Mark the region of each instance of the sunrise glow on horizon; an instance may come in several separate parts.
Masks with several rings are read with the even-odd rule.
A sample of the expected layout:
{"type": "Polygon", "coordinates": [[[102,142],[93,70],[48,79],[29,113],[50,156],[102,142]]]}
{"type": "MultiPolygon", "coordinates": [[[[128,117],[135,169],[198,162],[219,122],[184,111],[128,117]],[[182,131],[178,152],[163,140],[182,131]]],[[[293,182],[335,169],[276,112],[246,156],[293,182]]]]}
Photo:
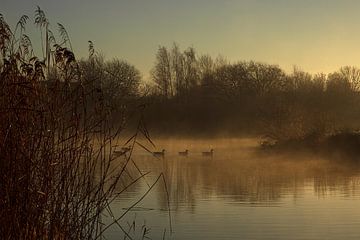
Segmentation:
{"type": "MultiPolygon", "coordinates": [[[[257,0],[226,1],[206,0],[183,1],[167,0],[142,1],[138,0],[125,0],[117,1],[113,0],[99,1],[92,0],[64,1],[34,1],[18,1],[2,0],[0,11],[11,25],[15,25],[19,18],[24,14],[28,15],[33,21],[34,11],[37,5],[43,9],[49,18],[54,32],[56,32],[56,22],[62,23],[68,30],[77,58],[87,57],[87,41],[92,39],[97,50],[103,54],[107,59],[118,58],[124,59],[135,65],[146,79],[149,75],[149,71],[154,64],[155,54],[159,45],[170,46],[175,42],[183,49],[191,46],[195,48],[199,54],[209,54],[214,57],[221,55],[233,62],[245,60],[253,60],[278,65],[286,71],[291,71],[295,65],[308,72],[315,73],[322,72],[327,73],[335,71],[345,65],[358,66],[360,61],[360,35],[357,30],[360,22],[360,17],[357,12],[360,7],[360,2],[348,0],[343,1],[325,0],[310,1],[280,0],[267,1],[257,0]]],[[[39,33],[35,34],[31,37],[39,37],[39,33]]]]}

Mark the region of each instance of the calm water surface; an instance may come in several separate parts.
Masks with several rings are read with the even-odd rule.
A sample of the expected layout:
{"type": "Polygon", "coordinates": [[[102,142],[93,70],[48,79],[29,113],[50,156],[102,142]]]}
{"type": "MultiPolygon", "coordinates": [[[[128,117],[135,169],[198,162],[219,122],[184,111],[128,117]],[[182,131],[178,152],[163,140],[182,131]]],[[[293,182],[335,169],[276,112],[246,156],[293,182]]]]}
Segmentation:
{"type": "MultiPolygon", "coordinates": [[[[165,159],[156,159],[140,148],[136,149],[133,158],[143,173],[150,172],[146,179],[138,182],[120,196],[111,206],[115,217],[121,216],[134,202],[141,198],[158,177],[160,173],[164,174],[170,198],[170,218],[168,210],[167,196],[162,178],[137,206],[130,211],[120,221],[123,230],[115,225],[107,231],[106,239],[125,239],[123,231],[127,232],[135,239],[142,239],[142,233],[146,231],[146,237],[153,239],[230,239],[334,239],[360,239],[360,167],[349,164],[337,164],[333,162],[309,156],[301,156],[294,154],[272,156],[255,154],[253,150],[258,142],[248,139],[222,139],[218,140],[162,140],[156,141],[158,148],[167,150],[165,159]],[[215,150],[213,158],[200,156],[202,151],[208,151],[211,147],[215,150]],[[190,152],[189,157],[180,157],[177,152],[188,148],[190,152]],[[170,235],[170,221],[174,232],[170,235]]],[[[139,175],[135,167],[130,163],[129,175],[139,175]]],[[[119,191],[123,188],[119,185],[119,191]]]]}

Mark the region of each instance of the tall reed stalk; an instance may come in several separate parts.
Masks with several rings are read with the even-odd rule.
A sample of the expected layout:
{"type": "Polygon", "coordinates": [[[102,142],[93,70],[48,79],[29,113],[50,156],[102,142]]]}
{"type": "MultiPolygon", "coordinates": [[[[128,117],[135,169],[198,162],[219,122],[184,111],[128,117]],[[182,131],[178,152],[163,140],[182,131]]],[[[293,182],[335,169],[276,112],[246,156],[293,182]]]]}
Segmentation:
{"type": "MultiPolygon", "coordinates": [[[[112,166],[114,142],[119,131],[114,130],[109,121],[109,111],[104,102],[103,93],[96,83],[98,79],[84,78],[73,53],[66,45],[71,43],[64,27],[59,25],[63,41],[57,44],[49,27],[49,23],[43,11],[38,7],[35,17],[35,22],[45,37],[42,44],[44,48],[43,61],[34,56],[30,40],[24,33],[27,16],[23,16],[17,25],[22,31],[14,33],[0,14],[0,52],[2,60],[0,66],[0,239],[90,239],[101,238],[103,232],[102,214],[106,208],[117,184],[123,176],[125,171],[116,172],[112,166]]],[[[119,169],[126,168],[127,161],[119,169]]]]}

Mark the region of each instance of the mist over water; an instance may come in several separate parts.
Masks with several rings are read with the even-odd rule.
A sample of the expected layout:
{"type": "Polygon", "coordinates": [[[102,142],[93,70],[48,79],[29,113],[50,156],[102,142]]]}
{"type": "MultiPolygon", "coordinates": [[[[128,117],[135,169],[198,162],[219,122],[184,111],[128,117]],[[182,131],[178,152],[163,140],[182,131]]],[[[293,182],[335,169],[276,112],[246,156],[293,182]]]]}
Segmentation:
{"type": "MultiPolygon", "coordinates": [[[[171,220],[174,234],[169,235],[170,229],[166,193],[163,182],[159,181],[153,190],[135,208],[130,211],[122,221],[125,227],[128,220],[130,227],[135,220],[138,231],[143,225],[150,230],[147,236],[153,239],[162,239],[164,232],[167,239],[359,239],[360,210],[359,206],[360,194],[360,168],[352,164],[339,163],[312,155],[295,153],[279,154],[266,154],[257,152],[258,139],[160,139],[155,141],[157,148],[166,150],[165,158],[155,158],[141,148],[136,148],[133,158],[143,172],[151,171],[145,180],[135,185],[112,205],[115,216],[120,216],[137,199],[141,197],[148,188],[147,183],[152,184],[160,173],[164,173],[170,198],[171,220]],[[213,157],[202,157],[202,151],[208,151],[214,149],[213,157]],[[189,150],[189,157],[178,156],[178,151],[189,150]]],[[[108,234],[109,239],[117,239],[124,234],[114,226],[108,234]]]]}

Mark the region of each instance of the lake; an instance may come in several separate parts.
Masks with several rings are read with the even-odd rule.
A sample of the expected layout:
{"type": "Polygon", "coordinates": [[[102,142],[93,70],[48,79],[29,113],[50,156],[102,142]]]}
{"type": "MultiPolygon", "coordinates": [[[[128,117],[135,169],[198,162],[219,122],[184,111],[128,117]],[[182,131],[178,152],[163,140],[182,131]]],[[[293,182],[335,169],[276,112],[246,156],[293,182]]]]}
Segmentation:
{"type": "MultiPolygon", "coordinates": [[[[124,231],[134,239],[272,239],[335,239],[360,239],[360,167],[347,163],[340,164],[329,160],[303,154],[293,154],[273,155],[255,152],[258,141],[251,139],[228,139],[188,140],[163,139],[155,141],[158,150],[166,149],[165,159],[157,159],[137,145],[132,158],[142,173],[149,172],[147,176],[133,185],[112,203],[112,210],[115,217],[120,217],[125,211],[129,212],[119,222],[123,229],[115,224],[106,232],[107,239],[126,239],[124,231]],[[143,196],[162,172],[166,183],[166,189],[162,176],[140,203],[129,211],[130,206],[143,196]],[[201,152],[214,148],[214,157],[203,157],[201,152]],[[178,151],[189,150],[189,157],[178,156],[178,151]],[[170,204],[170,215],[168,210],[170,204]]],[[[134,178],[140,174],[133,164],[129,164],[129,174],[134,178]]],[[[110,217],[105,218],[107,223],[111,221],[110,217]]],[[[123,188],[119,186],[119,191],[123,188]]]]}

